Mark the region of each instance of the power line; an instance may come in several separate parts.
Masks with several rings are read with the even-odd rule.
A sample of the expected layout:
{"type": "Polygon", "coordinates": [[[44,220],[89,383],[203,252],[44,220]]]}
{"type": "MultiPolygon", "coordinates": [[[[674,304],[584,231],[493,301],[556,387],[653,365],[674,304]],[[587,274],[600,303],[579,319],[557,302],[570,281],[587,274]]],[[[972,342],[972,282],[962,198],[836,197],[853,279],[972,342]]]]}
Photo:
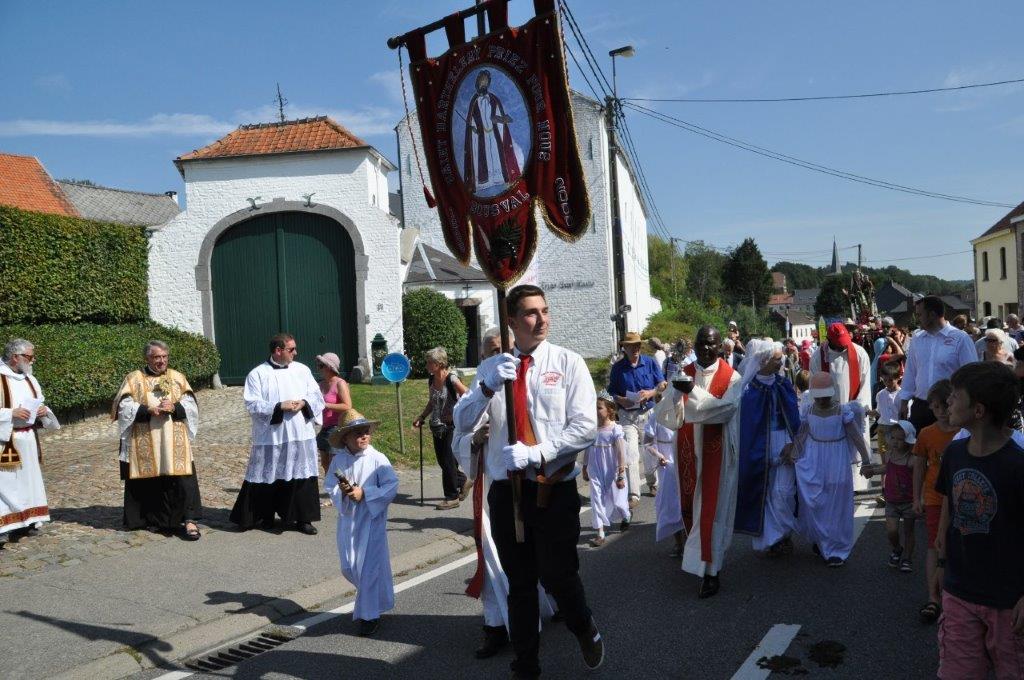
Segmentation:
{"type": "Polygon", "coordinates": [[[937,88],[837,95],[766,98],[623,98],[624,101],[669,102],[690,103],[766,103],[841,100],[884,97],[925,94],[965,90],[1022,83],[1024,78],[937,88]]]}
{"type": "Polygon", "coordinates": [[[1016,205],[935,192],[872,178],[834,168],[791,156],[722,134],[628,101],[625,106],[654,119],[690,132],[752,153],[806,169],[854,182],[905,193],[962,203],[985,206],[1012,208],[1016,205]]]}

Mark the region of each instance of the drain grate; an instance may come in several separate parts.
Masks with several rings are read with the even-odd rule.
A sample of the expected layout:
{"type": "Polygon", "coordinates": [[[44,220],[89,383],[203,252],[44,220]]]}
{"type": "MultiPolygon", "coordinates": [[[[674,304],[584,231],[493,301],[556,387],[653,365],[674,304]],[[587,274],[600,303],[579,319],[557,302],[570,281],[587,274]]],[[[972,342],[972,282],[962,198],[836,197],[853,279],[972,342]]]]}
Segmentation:
{"type": "Polygon", "coordinates": [[[263,632],[254,637],[210,653],[206,655],[185,661],[183,665],[192,670],[203,672],[219,671],[238,664],[253,657],[276,648],[297,637],[275,629],[274,631],[263,632]]]}

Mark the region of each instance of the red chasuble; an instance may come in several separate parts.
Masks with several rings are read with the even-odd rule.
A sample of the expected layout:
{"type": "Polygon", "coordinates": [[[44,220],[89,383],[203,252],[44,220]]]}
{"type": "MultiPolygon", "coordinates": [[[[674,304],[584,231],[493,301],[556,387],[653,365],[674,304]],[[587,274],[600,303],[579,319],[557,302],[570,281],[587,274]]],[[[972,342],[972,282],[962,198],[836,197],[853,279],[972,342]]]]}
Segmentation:
{"type": "MultiPolygon", "coordinates": [[[[701,489],[702,505],[699,521],[702,561],[710,563],[712,559],[711,536],[716,512],[724,445],[724,424],[704,424],[703,428],[701,489]]],[[[677,435],[677,462],[683,523],[687,534],[693,529],[693,507],[697,478],[697,471],[694,432],[694,423],[685,422],[677,435]]],[[[715,398],[721,399],[728,389],[734,370],[719,358],[717,371],[707,391],[715,398]]],[[[693,378],[696,374],[696,364],[690,364],[683,369],[693,378]]]]}

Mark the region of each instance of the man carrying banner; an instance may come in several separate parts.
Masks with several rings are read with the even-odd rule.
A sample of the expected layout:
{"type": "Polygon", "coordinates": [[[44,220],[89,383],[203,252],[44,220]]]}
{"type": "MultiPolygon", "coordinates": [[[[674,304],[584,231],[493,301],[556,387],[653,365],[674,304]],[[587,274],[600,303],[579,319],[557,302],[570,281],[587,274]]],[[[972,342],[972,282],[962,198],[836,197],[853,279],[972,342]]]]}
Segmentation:
{"type": "Polygon", "coordinates": [[[722,340],[717,328],[705,326],[698,331],[695,342],[696,364],[689,364],[673,380],[672,392],[655,407],[654,415],[663,426],[677,430],[677,465],[679,472],[683,521],[687,534],[683,556],[682,569],[699,577],[698,598],[715,596],[719,589],[719,573],[732,538],[736,508],[739,432],[738,412],[742,388],[740,374],[719,358],[722,340]]]}
{"type": "Polygon", "coordinates": [[[539,676],[538,581],[553,596],[569,630],[577,637],[587,668],[595,669],[603,662],[604,650],[601,636],[593,620],[578,571],[577,543],[580,532],[580,502],[575,479],[579,471],[576,461],[578,453],[592,443],[596,436],[596,393],[586,364],[578,354],[547,342],[549,312],[543,289],[528,284],[511,289],[507,297],[509,324],[515,338],[514,354],[501,354],[482,361],[472,388],[455,406],[456,438],[470,436],[486,413],[490,426],[488,460],[500,456],[504,463],[503,469],[491,469],[492,481],[488,496],[491,532],[509,583],[509,631],[516,657],[512,665],[514,677],[529,678],[539,676]],[[513,380],[516,429],[520,441],[508,446],[504,381],[513,380]],[[523,543],[516,542],[512,476],[522,474],[521,516],[526,529],[523,543]]]}

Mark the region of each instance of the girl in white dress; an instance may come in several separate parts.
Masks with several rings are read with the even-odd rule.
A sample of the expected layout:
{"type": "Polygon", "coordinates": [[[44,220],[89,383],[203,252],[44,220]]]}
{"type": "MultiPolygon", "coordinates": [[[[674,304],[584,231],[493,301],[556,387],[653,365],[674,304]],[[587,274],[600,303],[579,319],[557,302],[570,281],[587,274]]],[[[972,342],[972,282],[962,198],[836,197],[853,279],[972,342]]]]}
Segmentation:
{"type": "Polygon", "coordinates": [[[809,393],[814,401],[804,418],[790,455],[794,458],[799,504],[798,524],[801,532],[814,546],[829,567],[842,567],[853,548],[853,468],[858,452],[863,465],[871,464],[862,431],[865,413],[858,401],[840,405],[836,403],[834,383],[830,373],[819,373],[811,376],[809,393]]]}
{"type": "Polygon", "coordinates": [[[586,450],[582,471],[583,479],[590,482],[590,498],[594,528],[598,535],[589,541],[592,547],[599,547],[605,544],[605,527],[609,527],[616,521],[621,520],[620,531],[628,530],[631,516],[625,481],[626,459],[625,442],[623,430],[616,422],[616,406],[610,394],[603,392],[597,398],[597,413],[598,425],[596,442],[586,450]]]}

